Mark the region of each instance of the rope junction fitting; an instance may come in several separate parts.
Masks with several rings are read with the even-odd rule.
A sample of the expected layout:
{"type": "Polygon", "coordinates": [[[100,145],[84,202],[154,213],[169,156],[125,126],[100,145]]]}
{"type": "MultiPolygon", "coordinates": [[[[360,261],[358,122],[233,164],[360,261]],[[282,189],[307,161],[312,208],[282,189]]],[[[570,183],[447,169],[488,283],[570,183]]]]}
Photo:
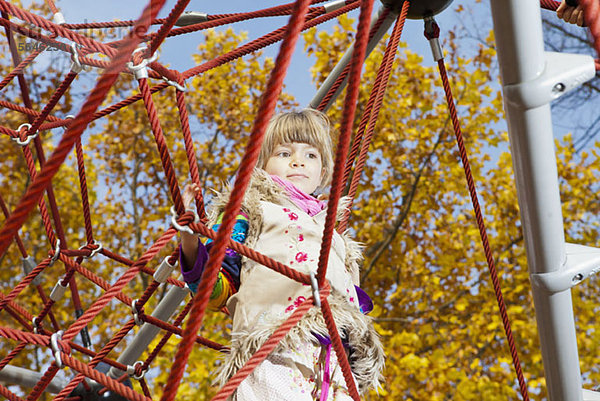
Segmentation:
{"type": "MultiPolygon", "coordinates": [[[[21,140],[19,136],[15,137],[10,138],[21,146],[27,146],[31,141],[37,137],[38,133],[38,131],[35,132],[35,133],[27,135],[25,140],[21,140]]],[[[16,131],[19,135],[24,127],[27,133],[30,128],[32,128],[32,125],[28,123],[23,123],[25,124],[22,124],[18,127],[16,131]]]]}

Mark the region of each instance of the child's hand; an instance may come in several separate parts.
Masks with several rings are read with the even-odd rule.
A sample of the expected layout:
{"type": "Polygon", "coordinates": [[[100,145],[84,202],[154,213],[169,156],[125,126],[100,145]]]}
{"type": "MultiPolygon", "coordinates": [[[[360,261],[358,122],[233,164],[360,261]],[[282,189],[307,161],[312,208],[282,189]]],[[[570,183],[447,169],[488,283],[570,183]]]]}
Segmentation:
{"type": "Polygon", "coordinates": [[[584,25],[584,15],[581,5],[574,7],[567,5],[566,1],[563,0],[556,12],[558,18],[562,19],[566,22],[573,24],[577,24],[578,26],[583,27],[584,25]]]}
{"type": "Polygon", "coordinates": [[[185,209],[194,209],[192,205],[195,199],[195,197],[200,191],[200,189],[198,185],[194,183],[190,184],[187,184],[184,189],[184,191],[182,195],[182,199],[183,203],[185,209]]]}

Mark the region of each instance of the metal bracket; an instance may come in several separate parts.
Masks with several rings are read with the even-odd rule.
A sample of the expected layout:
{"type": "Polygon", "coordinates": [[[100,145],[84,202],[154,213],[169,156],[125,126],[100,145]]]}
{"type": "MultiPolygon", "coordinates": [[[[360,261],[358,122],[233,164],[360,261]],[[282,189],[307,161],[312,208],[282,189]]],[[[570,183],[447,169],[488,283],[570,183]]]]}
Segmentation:
{"type": "Polygon", "coordinates": [[[537,273],[531,274],[531,278],[532,284],[551,293],[555,293],[564,291],[573,287],[596,273],[600,272],[600,249],[576,244],[566,243],[566,260],[561,269],[554,272],[546,273],[537,273]]]}
{"type": "Polygon", "coordinates": [[[530,81],[519,84],[507,85],[503,86],[503,94],[506,100],[513,105],[527,109],[535,108],[547,104],[595,77],[596,73],[594,60],[591,56],[576,54],[571,54],[551,52],[545,52],[545,68],[538,77],[530,81]]]}

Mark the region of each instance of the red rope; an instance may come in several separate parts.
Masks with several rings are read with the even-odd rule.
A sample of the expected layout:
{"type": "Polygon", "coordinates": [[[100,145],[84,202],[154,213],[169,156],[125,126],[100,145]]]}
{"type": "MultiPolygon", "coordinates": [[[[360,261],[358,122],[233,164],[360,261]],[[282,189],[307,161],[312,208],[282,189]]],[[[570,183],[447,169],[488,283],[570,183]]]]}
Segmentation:
{"type": "Polygon", "coordinates": [[[335,227],[338,205],[342,192],[343,167],[346,161],[357,103],[360,83],[361,71],[368,41],[370,16],[372,12],[373,0],[362,0],[356,37],[349,76],[349,84],[346,95],[336,154],[331,187],[321,248],[319,258],[317,277],[319,288],[324,285],[333,233],[335,227]]]}
{"type": "MultiPolygon", "coordinates": [[[[350,65],[347,65],[343,70],[321,101],[319,105],[317,106],[317,110],[324,111],[326,106],[327,106],[344,81],[347,77],[350,70],[350,65]]],[[[380,28],[385,19],[387,18],[391,10],[391,9],[386,7],[380,15],[370,31],[369,36],[369,41],[373,38],[375,34],[380,28]]]]}
{"type": "Polygon", "coordinates": [[[223,401],[234,392],[239,385],[254,369],[258,365],[263,362],[279,343],[313,305],[314,301],[312,297],[301,303],[293,312],[290,316],[282,325],[278,327],[265,343],[253,354],[243,367],[235,373],[232,377],[223,387],[211,401],[223,401]]]}
{"type": "MultiPolygon", "coordinates": [[[[96,367],[98,363],[104,359],[109,352],[111,352],[135,325],[134,319],[132,317],[117,333],[91,360],[88,365],[91,368],[96,367]]],[[[82,374],[78,374],[71,381],[53,400],[56,401],[61,401],[66,397],[71,394],[74,389],[87,377],[82,374]]],[[[63,339],[65,337],[63,333],[63,339]]]]}
{"type": "Polygon", "coordinates": [[[175,233],[175,230],[171,228],[164,233],[118,280],[84,312],[82,316],[77,319],[68,330],[66,330],[63,336],[64,339],[70,340],[98,314],[108,303],[113,298],[133,279],[142,266],[150,260],[169,242],[175,233]]]}
{"type": "MultiPolygon", "coordinates": [[[[32,109],[28,107],[24,107],[4,100],[0,100],[0,107],[6,108],[15,111],[19,112],[23,114],[35,117],[40,115],[41,113],[32,109]]],[[[53,116],[48,116],[47,119],[56,122],[61,122],[65,123],[69,120],[61,120],[53,116]]],[[[18,137],[18,132],[11,129],[8,130],[11,132],[4,132],[8,135],[12,137],[18,137]]]]}
{"type": "MultiPolygon", "coordinates": [[[[81,34],[69,30],[59,25],[9,3],[4,0],[0,0],[0,11],[13,15],[22,20],[30,23],[47,31],[49,31],[94,50],[96,52],[101,52],[111,57],[116,56],[116,50],[81,34]]],[[[143,21],[143,25],[148,26],[147,21],[143,21]]]]}
{"type": "MultiPolygon", "coordinates": [[[[360,152],[348,193],[351,202],[353,202],[363,170],[379,112],[387,86],[397,48],[408,12],[410,2],[405,0],[400,14],[397,20],[385,51],[375,82],[356,135],[348,160],[344,174],[343,182],[347,182],[353,162],[360,146],[360,152]],[[362,140],[365,127],[368,127],[366,134],[362,140]]],[[[346,230],[352,204],[350,202],[338,227],[338,232],[343,232],[346,230]]]]}
{"type": "Polygon", "coordinates": [[[80,138],[77,138],[75,145],[76,149],[77,164],[80,186],[80,191],[82,199],[82,203],[86,236],[88,244],[92,244],[94,242],[90,208],[88,195],[86,174],[85,173],[85,166],[82,146],[80,138]]]}
{"type": "Polygon", "coordinates": [[[146,77],[138,80],[140,91],[143,97],[144,103],[159,152],[162,164],[167,180],[175,207],[178,214],[182,214],[185,210],[182,199],[176,175],[170,158],[168,149],[160,123],[155,105],[154,105],[148,85],[146,77]]]}
{"type": "MultiPolygon", "coordinates": [[[[201,184],[198,167],[198,163],[189,125],[189,120],[185,98],[185,93],[179,90],[176,90],[176,97],[178,112],[180,120],[182,132],[190,174],[193,183],[197,184],[200,188],[201,184]]],[[[196,199],[197,211],[201,222],[205,223],[207,220],[202,193],[199,191],[196,199]]]]}
{"type": "MultiPolygon", "coordinates": [[[[26,67],[31,64],[36,57],[43,52],[44,48],[36,48],[9,73],[0,83],[0,91],[9,83],[10,83],[15,76],[21,75],[26,67]]],[[[12,34],[10,39],[12,41],[12,34]]]]}
{"type": "MultiPolygon", "coordinates": [[[[76,74],[70,72],[65,79],[54,93],[48,103],[34,121],[31,121],[31,116],[27,116],[32,125],[28,133],[35,133],[39,125],[54,107],[74,79],[76,74]]],[[[50,182],[46,189],[51,210],[57,234],[61,241],[61,248],[65,248],[68,246],[56,200],[51,182],[50,182]]],[[[52,246],[55,247],[56,241],[49,218],[44,200],[40,199],[39,204],[45,228],[52,246]]],[[[22,73],[18,77],[20,89],[26,106],[31,109],[32,105],[29,95],[29,90],[22,73]]],[[[71,279],[70,286],[72,299],[76,311],[81,310],[81,302],[79,296],[76,282],[71,279]]],[[[7,37],[9,37],[9,45],[14,65],[19,65],[20,56],[16,48],[14,40],[11,32],[7,32],[7,37]]],[[[34,143],[41,168],[43,168],[46,162],[42,145],[40,138],[36,136],[34,139],[34,143]]],[[[35,178],[35,167],[31,153],[28,147],[23,148],[32,180],[35,178]]],[[[38,285],[38,292],[44,297],[43,289],[38,285]]],[[[55,322],[53,316],[51,316],[54,324],[55,322]]]]}
{"type": "Polygon", "coordinates": [[[40,114],[36,118],[29,130],[28,134],[32,134],[36,132],[41,124],[46,118],[53,109],[69,87],[78,74],[72,71],[67,74],[67,75],[56,90],[40,114]]]}
{"type": "Polygon", "coordinates": [[[46,3],[49,7],[53,14],[55,14],[59,12],[58,8],[56,7],[54,2],[52,1],[54,0],[46,0],[46,3]]]}
{"type": "MultiPolygon", "coordinates": [[[[240,48],[235,49],[204,64],[193,68],[181,74],[182,78],[186,79],[192,76],[200,74],[214,68],[279,41],[283,38],[283,28],[272,33],[268,34],[245,45],[240,48]]],[[[358,6],[358,1],[348,2],[349,4],[335,11],[313,19],[305,24],[302,29],[305,30],[327,21],[354,9],[358,6]]],[[[91,121],[101,118],[142,99],[142,94],[137,94],[112,105],[94,114],[91,121]]],[[[50,129],[66,124],[69,120],[61,120],[54,117],[50,117],[56,122],[41,125],[40,130],[50,129]]],[[[0,99],[0,105],[6,107],[29,114],[37,115],[37,112],[4,102],[0,99]]],[[[150,90],[151,93],[155,93],[169,86],[169,84],[164,82],[153,86],[150,90]]],[[[0,126],[0,131],[12,136],[14,136],[14,132],[0,126]]],[[[80,56],[80,61],[83,63],[84,58],[80,56]]]]}
{"type": "Polygon", "coordinates": [[[0,395],[4,396],[7,400],[12,401],[24,401],[22,398],[13,393],[4,386],[0,384],[0,395]]]}
{"type": "Polygon", "coordinates": [[[66,365],[78,371],[88,377],[101,384],[107,388],[119,394],[129,400],[136,401],[152,401],[152,399],[144,396],[136,392],[131,388],[109,377],[97,370],[64,353],[61,353],[61,358],[66,365]]]}
{"type": "Polygon", "coordinates": [[[22,341],[7,355],[0,362],[0,370],[1,370],[13,360],[29,343],[28,341],[22,341]]]}
{"type": "MultiPolygon", "coordinates": [[[[38,200],[64,161],[77,139],[81,134],[91,119],[92,114],[101,103],[116,80],[118,76],[115,72],[121,70],[139,41],[134,35],[127,44],[123,46],[112,60],[109,67],[101,77],[84,104],[81,110],[69,128],[63,136],[56,149],[40,174],[32,183],[16,209],[11,215],[0,232],[0,255],[4,253],[7,247],[17,230],[22,225],[33,206],[38,200]]],[[[152,1],[144,11],[134,31],[138,29],[147,30],[147,21],[153,19],[165,0],[152,1]]],[[[5,6],[6,2],[0,2],[0,7],[5,6]]]]}
{"type": "MultiPolygon", "coordinates": [[[[438,65],[455,134],[460,156],[464,169],[470,196],[471,198],[477,223],[488,267],[506,335],[518,380],[523,400],[528,401],[529,397],[527,388],[527,384],[522,371],[512,331],[510,322],[503,297],[495,263],[488,238],[485,224],[478,199],[477,193],[468,158],[456,109],[443,58],[438,61],[438,65]]],[[[438,34],[430,37],[439,37],[439,26],[436,30],[438,34]]]]}
{"type": "Polygon", "coordinates": [[[557,1],[551,0],[540,0],[540,6],[545,9],[553,11],[556,11],[559,6],[561,3],[557,1]]]}
{"type": "MultiPolygon", "coordinates": [[[[150,315],[145,315],[145,314],[141,316],[142,320],[169,332],[177,335],[182,336],[183,330],[176,326],[165,322],[150,315]]],[[[230,348],[216,342],[200,336],[196,336],[193,342],[207,347],[219,351],[226,351],[230,348]]]]}
{"type": "MultiPolygon", "coordinates": [[[[15,240],[17,244],[19,250],[23,258],[27,258],[27,252],[21,239],[19,234],[17,233],[16,237],[15,235],[15,240]]],[[[0,207],[6,219],[9,217],[9,211],[0,193],[0,207]]]]}
{"type": "Polygon", "coordinates": [[[589,27],[590,32],[593,38],[594,47],[598,56],[600,56],[600,4],[595,0],[580,0],[580,4],[583,10],[584,14],[584,20],[587,27],[589,27]]]}
{"type": "MultiPolygon", "coordinates": [[[[248,144],[245,154],[241,162],[230,200],[225,208],[224,217],[209,255],[209,260],[201,278],[201,285],[205,288],[212,288],[217,278],[216,274],[223,260],[226,244],[242,202],[244,193],[249,183],[251,174],[257,158],[268,122],[274,111],[276,102],[283,85],[283,80],[308,9],[309,0],[298,0],[295,5],[293,13],[287,26],[285,35],[271,75],[267,84],[248,144]]],[[[194,299],[192,309],[179,347],[175,359],[175,366],[170,375],[161,400],[166,401],[172,401],[175,397],[193,344],[191,340],[200,327],[209,298],[210,290],[197,293],[194,299]]]]}
{"type": "Polygon", "coordinates": [[[153,38],[150,45],[150,56],[152,56],[159,46],[164,40],[175,24],[180,15],[182,14],[190,0],[178,0],[176,4],[172,9],[165,21],[153,38]]]}

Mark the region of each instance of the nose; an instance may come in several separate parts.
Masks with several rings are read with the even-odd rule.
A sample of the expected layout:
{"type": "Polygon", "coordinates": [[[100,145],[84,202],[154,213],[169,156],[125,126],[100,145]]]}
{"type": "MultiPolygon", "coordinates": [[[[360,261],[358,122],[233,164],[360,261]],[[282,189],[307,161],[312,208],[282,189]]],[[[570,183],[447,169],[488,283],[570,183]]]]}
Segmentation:
{"type": "Polygon", "coordinates": [[[291,166],[294,167],[304,167],[304,162],[302,161],[297,157],[292,157],[291,162],[291,166]]]}

